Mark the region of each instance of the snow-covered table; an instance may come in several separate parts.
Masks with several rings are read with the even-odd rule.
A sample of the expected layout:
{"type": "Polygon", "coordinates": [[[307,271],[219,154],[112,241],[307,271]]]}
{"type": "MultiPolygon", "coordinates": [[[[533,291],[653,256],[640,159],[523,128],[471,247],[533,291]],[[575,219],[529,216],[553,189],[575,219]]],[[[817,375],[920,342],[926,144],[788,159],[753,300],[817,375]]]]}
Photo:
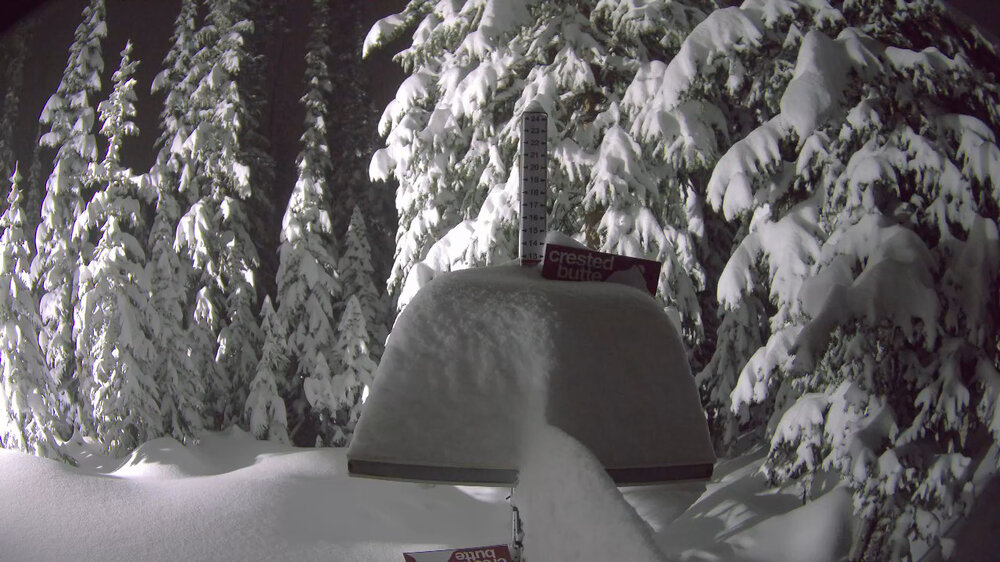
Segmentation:
{"type": "Polygon", "coordinates": [[[618,485],[710,477],[715,460],[704,416],[679,335],[659,304],[641,289],[610,283],[550,281],[542,278],[537,269],[510,265],[443,273],[420,290],[396,321],[348,455],[350,470],[355,475],[434,482],[512,484],[531,435],[552,424],[582,443],[595,455],[618,485]]]}

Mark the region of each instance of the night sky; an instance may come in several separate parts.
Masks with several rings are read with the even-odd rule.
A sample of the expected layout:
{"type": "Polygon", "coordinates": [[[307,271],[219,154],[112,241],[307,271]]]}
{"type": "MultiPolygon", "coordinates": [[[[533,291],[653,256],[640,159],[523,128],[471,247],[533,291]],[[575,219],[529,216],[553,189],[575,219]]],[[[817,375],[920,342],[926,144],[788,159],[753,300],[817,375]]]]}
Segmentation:
{"type": "MultiPolygon", "coordinates": [[[[123,162],[140,172],[149,169],[154,155],[153,145],[159,132],[159,114],[162,108],[162,96],[148,93],[152,79],[162,68],[162,60],[168,48],[174,20],[179,10],[179,0],[109,0],[107,4],[108,35],[102,44],[106,64],[103,82],[105,89],[110,88],[110,75],[117,67],[120,52],[129,38],[134,44],[133,59],[141,60],[136,75],[139,100],[136,122],[141,132],[140,138],[128,139],[123,148],[123,162]]],[[[64,69],[71,40],[85,2],[78,0],[52,0],[37,2],[3,0],[0,18],[7,26],[16,15],[34,24],[25,70],[18,122],[15,130],[17,159],[26,172],[38,129],[38,117],[47,98],[56,90],[64,69]],[[26,17],[22,15],[30,4],[33,9],[26,17]]],[[[286,0],[286,24],[290,32],[280,35],[266,55],[272,64],[273,72],[270,88],[274,99],[264,123],[279,163],[287,166],[294,162],[303,121],[303,112],[298,100],[304,90],[303,76],[306,32],[310,15],[311,0],[286,0]]],[[[371,57],[363,63],[370,80],[367,86],[371,98],[380,110],[389,102],[403,78],[402,70],[390,60],[393,53],[387,50],[371,57]]],[[[400,10],[406,3],[402,0],[366,0],[367,28],[378,19],[400,10]]]]}

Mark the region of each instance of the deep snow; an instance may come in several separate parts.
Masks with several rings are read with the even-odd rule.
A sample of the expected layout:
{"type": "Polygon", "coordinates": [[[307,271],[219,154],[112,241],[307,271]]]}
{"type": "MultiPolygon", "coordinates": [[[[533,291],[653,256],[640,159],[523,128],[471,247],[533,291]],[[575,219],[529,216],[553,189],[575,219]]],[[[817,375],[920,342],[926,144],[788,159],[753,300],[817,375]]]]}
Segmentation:
{"type": "Polygon", "coordinates": [[[608,469],[616,469],[618,481],[643,482],[708,474],[715,460],[704,415],[682,343],[668,316],[646,291],[615,283],[555,281],[542,278],[538,268],[506,265],[443,273],[427,283],[399,315],[388,342],[348,454],[352,460],[449,469],[507,470],[510,478],[414,478],[466,483],[506,483],[512,481],[525,436],[548,424],[557,426],[585,444],[608,469]],[[663,476],[629,476],[637,469],[662,469],[663,476]]]}
{"type": "MultiPolygon", "coordinates": [[[[120,462],[94,453],[84,443],[75,447],[80,468],[0,449],[0,552],[4,561],[121,560],[211,560],[215,562],[256,560],[337,561],[401,561],[403,552],[510,542],[510,513],[505,489],[438,486],[349,478],[343,449],[301,449],[255,440],[239,430],[204,434],[199,445],[185,447],[166,437],[149,442],[120,462]]],[[[622,493],[650,529],[632,529],[616,538],[651,532],[653,540],[670,560],[713,561],[836,560],[846,552],[851,520],[849,495],[841,489],[816,484],[816,501],[802,508],[798,489],[771,490],[757,473],[760,455],[720,461],[712,483],[691,483],[624,488],[622,493]]],[[[577,530],[595,513],[607,511],[610,494],[576,488],[577,503],[569,506],[564,498],[552,505],[553,522],[526,521],[526,544],[534,529],[547,531],[546,540],[568,548],[582,540],[577,530]]],[[[625,545],[613,544],[610,551],[631,550],[625,545]]]]}

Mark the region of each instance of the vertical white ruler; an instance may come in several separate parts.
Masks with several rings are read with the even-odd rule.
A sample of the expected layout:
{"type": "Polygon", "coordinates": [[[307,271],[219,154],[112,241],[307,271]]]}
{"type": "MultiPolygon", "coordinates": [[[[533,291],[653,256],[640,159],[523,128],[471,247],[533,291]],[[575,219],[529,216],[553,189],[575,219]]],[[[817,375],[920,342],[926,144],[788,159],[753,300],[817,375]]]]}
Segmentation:
{"type": "Polygon", "coordinates": [[[547,115],[537,103],[531,103],[522,115],[522,122],[520,156],[521,164],[520,177],[521,185],[519,255],[521,266],[533,266],[542,261],[546,234],[547,157],[547,115]]]}

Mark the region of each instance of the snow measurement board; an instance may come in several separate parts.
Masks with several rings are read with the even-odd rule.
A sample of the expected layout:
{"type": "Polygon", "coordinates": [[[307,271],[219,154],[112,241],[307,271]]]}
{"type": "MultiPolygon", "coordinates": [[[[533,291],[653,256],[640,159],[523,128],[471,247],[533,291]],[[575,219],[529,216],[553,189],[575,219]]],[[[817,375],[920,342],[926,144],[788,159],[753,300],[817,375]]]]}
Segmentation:
{"type": "Polygon", "coordinates": [[[543,259],[546,231],[547,156],[547,114],[536,104],[531,104],[522,115],[522,123],[520,155],[521,163],[520,177],[521,183],[519,253],[521,265],[534,266],[543,259]]]}

